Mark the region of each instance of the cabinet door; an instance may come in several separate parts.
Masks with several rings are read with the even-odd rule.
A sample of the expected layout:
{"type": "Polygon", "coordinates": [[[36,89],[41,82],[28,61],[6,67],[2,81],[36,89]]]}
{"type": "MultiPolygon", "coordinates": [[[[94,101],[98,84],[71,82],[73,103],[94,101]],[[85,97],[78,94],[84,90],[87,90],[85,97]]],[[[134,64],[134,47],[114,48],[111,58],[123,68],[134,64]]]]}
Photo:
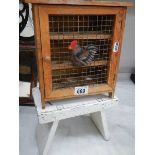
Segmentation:
{"type": "Polygon", "coordinates": [[[115,77],[118,66],[121,48],[122,40],[122,34],[124,26],[124,14],[126,8],[116,7],[107,7],[85,6],[58,6],[54,5],[50,6],[44,5],[40,5],[39,10],[41,37],[41,49],[43,64],[43,74],[45,94],[45,100],[58,99],[72,97],[79,95],[76,91],[79,89],[82,89],[80,95],[87,95],[100,93],[105,92],[110,92],[114,91],[115,77]],[[71,62],[72,56],[71,51],[69,51],[68,47],[73,40],[77,40],[79,45],[84,48],[92,43],[98,50],[93,61],[89,64],[85,66],[80,67],[73,65],[73,62],[71,62]]]}

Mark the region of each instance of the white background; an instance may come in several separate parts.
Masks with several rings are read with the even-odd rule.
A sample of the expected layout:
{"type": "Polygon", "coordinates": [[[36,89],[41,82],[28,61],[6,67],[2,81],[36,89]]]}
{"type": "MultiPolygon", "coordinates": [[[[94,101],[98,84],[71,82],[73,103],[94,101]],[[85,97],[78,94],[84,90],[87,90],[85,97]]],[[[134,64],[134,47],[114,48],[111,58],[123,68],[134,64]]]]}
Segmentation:
{"type": "MultiPolygon", "coordinates": [[[[155,153],[155,98],[154,100],[155,94],[155,51],[154,47],[155,43],[155,1],[147,0],[136,0],[136,46],[135,50],[136,56],[136,155],[154,155],[155,153]]],[[[18,126],[19,118],[19,105],[18,101],[19,91],[18,75],[19,71],[18,67],[19,65],[19,47],[18,43],[19,39],[18,37],[19,27],[18,28],[19,20],[18,12],[19,6],[19,1],[1,1],[0,17],[1,21],[0,28],[0,86],[1,89],[0,94],[0,120],[1,124],[0,129],[0,140],[1,144],[0,153],[2,155],[18,155],[19,150],[18,145],[19,147],[19,124],[18,126]]]]}

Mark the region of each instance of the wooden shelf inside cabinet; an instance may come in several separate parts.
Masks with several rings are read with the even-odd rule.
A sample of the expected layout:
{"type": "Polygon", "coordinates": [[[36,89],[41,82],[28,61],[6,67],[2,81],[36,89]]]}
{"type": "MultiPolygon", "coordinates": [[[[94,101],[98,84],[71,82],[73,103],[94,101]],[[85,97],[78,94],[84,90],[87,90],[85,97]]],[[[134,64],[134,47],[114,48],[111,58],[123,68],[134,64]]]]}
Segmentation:
{"type": "MultiPolygon", "coordinates": [[[[67,69],[72,69],[77,68],[77,66],[73,66],[71,62],[67,62],[60,64],[54,64],[54,61],[51,62],[53,62],[52,65],[52,70],[56,70],[67,69]]],[[[90,64],[86,66],[80,66],[83,67],[90,67],[95,66],[93,67],[98,66],[107,65],[108,63],[108,61],[104,60],[99,60],[101,61],[97,61],[93,62],[90,64]]]]}
{"type": "Polygon", "coordinates": [[[83,34],[72,34],[74,33],[66,34],[62,34],[54,33],[50,33],[50,39],[55,40],[70,39],[111,39],[112,37],[112,35],[110,34],[97,34],[93,33],[83,34]]]}

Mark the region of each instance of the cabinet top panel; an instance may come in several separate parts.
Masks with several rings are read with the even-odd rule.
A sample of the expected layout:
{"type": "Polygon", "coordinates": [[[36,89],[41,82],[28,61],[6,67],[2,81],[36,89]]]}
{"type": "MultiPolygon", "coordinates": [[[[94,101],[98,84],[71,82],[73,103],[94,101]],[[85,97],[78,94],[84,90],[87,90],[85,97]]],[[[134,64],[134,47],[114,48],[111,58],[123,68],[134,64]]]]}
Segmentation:
{"type": "Polygon", "coordinates": [[[132,1],[126,0],[110,0],[106,1],[102,0],[22,0],[27,3],[42,4],[53,4],[68,5],[82,5],[97,6],[125,6],[129,7],[133,6],[134,3],[130,2],[132,1]]]}

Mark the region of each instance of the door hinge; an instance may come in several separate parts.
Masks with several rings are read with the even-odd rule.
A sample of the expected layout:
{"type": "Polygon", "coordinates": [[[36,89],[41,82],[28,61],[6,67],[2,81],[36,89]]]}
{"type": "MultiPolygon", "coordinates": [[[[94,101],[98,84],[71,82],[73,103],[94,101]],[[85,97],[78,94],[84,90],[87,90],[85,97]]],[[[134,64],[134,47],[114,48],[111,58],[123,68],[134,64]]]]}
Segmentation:
{"type": "Polygon", "coordinates": [[[114,82],[115,80],[116,74],[114,74],[113,79],[114,82]]]}
{"type": "Polygon", "coordinates": [[[123,27],[123,20],[121,20],[121,26],[120,31],[122,31],[123,27]]]}

